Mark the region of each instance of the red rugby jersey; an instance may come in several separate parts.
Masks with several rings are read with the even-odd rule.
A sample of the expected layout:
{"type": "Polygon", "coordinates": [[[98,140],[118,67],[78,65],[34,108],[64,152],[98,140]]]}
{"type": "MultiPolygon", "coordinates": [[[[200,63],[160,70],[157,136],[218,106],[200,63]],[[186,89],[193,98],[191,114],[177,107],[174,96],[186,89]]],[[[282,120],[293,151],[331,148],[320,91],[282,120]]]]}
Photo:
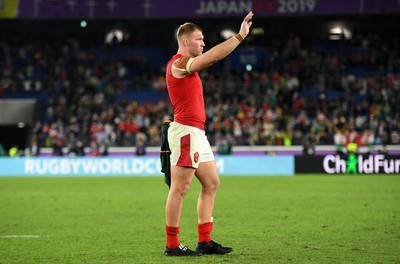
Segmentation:
{"type": "Polygon", "coordinates": [[[204,131],[206,116],[205,111],[202,82],[197,72],[195,72],[183,78],[175,78],[171,73],[172,63],[182,57],[182,55],[176,53],[168,63],[166,71],[166,81],[170,100],[172,104],[174,112],[174,121],[186,125],[196,127],[204,131]]]}

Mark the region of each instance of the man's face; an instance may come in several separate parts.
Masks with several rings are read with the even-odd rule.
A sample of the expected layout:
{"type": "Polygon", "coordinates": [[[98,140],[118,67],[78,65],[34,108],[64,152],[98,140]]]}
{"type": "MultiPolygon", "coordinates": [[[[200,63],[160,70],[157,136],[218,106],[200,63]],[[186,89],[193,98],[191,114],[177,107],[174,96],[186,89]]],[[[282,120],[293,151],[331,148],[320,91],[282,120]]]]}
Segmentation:
{"type": "Polygon", "coordinates": [[[195,30],[188,38],[188,49],[191,56],[195,57],[202,54],[205,46],[204,41],[204,37],[202,32],[198,30],[195,30]]]}

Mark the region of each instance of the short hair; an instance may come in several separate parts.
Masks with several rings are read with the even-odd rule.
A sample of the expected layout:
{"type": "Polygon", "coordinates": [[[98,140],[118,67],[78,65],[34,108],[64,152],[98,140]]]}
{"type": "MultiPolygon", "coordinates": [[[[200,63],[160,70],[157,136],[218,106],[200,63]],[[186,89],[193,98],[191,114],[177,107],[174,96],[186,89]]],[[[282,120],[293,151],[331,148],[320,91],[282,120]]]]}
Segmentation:
{"type": "Polygon", "coordinates": [[[192,33],[197,30],[202,31],[201,27],[195,24],[190,22],[183,23],[185,24],[180,25],[177,31],[177,36],[178,42],[183,35],[187,35],[192,33]]]}

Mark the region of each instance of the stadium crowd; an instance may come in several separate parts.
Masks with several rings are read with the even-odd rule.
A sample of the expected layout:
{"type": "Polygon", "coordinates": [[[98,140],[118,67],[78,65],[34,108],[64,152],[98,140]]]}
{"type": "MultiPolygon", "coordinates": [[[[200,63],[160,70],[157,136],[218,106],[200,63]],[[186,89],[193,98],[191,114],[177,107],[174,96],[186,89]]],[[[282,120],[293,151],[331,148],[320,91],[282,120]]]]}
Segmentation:
{"type": "MultiPolygon", "coordinates": [[[[398,40],[384,40],[375,35],[356,36],[352,40],[330,41],[321,41],[306,45],[297,37],[290,37],[282,41],[273,41],[262,45],[268,56],[263,70],[227,70],[223,66],[202,73],[207,109],[207,133],[213,146],[226,141],[233,145],[331,145],[344,146],[353,141],[360,146],[372,146],[376,144],[400,144],[400,49],[398,40]]],[[[37,40],[3,40],[0,44],[0,98],[33,96],[41,101],[40,115],[33,126],[30,146],[34,155],[43,147],[53,147],[56,154],[62,155],[59,148],[68,147],[71,155],[84,155],[82,148],[87,146],[90,150],[87,155],[107,155],[107,146],[158,146],[160,142],[160,130],[163,120],[172,117],[172,109],[166,95],[164,65],[150,66],[146,58],[138,54],[125,52],[131,48],[123,43],[112,45],[73,39],[63,42],[48,42],[37,40]],[[158,100],[143,100],[126,96],[129,92],[139,90],[159,94],[158,100]],[[122,59],[110,56],[117,51],[130,55],[122,59]]]]}

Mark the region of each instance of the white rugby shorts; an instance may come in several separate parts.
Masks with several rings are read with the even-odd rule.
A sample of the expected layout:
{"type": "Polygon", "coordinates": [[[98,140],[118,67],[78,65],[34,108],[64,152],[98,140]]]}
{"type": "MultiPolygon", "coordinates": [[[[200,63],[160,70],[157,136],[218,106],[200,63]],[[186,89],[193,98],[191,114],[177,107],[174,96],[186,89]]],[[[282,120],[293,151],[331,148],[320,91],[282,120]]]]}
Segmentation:
{"type": "Polygon", "coordinates": [[[213,152],[209,142],[205,134],[205,131],[195,127],[185,125],[175,122],[171,122],[168,131],[168,139],[169,147],[171,151],[170,159],[171,165],[186,167],[190,167],[197,168],[201,162],[206,162],[215,160],[213,152]]]}

